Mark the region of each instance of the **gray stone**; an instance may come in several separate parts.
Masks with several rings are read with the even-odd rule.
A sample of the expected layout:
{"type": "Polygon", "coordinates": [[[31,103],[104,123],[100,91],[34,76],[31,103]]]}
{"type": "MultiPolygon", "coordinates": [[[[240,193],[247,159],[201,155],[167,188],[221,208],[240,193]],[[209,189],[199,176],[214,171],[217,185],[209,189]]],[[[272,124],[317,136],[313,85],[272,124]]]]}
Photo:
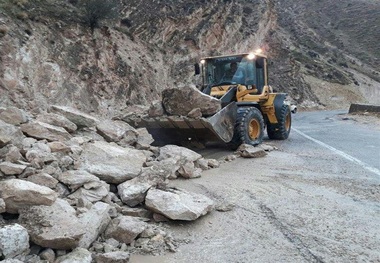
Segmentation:
{"type": "Polygon", "coordinates": [[[184,147],[173,145],[166,145],[160,148],[160,155],[158,156],[158,160],[160,161],[168,158],[179,157],[182,161],[183,163],[188,162],[194,162],[203,157],[199,154],[191,150],[184,147]]]}
{"type": "Polygon", "coordinates": [[[173,220],[182,220],[189,221],[197,219],[201,216],[206,214],[213,209],[214,202],[207,197],[199,194],[192,193],[182,190],[174,189],[170,189],[166,191],[151,188],[148,192],[145,200],[145,204],[147,208],[157,213],[159,213],[173,220]]]}
{"type": "Polygon", "coordinates": [[[3,162],[1,163],[0,164],[0,171],[1,171],[6,175],[19,175],[25,170],[27,166],[25,165],[16,164],[9,162],[3,162]]]}
{"type": "Polygon", "coordinates": [[[158,117],[163,116],[165,112],[161,101],[153,101],[151,105],[148,110],[148,116],[151,117],[158,117]]]}
{"type": "Polygon", "coordinates": [[[35,121],[34,122],[30,122],[26,124],[22,124],[21,126],[21,130],[30,137],[32,137],[38,139],[45,139],[49,141],[63,141],[68,140],[72,137],[71,136],[66,130],[60,127],[51,125],[46,123],[35,121]]]}
{"type": "Polygon", "coordinates": [[[62,142],[57,142],[57,141],[55,142],[50,142],[47,144],[52,152],[66,153],[66,154],[71,152],[71,147],[62,142]]]}
{"type": "Polygon", "coordinates": [[[155,141],[154,140],[150,133],[148,132],[146,128],[140,128],[136,130],[138,134],[136,145],[136,148],[139,149],[149,149],[151,144],[155,141]]]}
{"type": "Polygon", "coordinates": [[[106,139],[106,141],[111,142],[118,142],[122,141],[122,145],[133,145],[137,140],[137,131],[131,126],[127,123],[122,121],[117,121],[107,120],[99,123],[96,127],[98,133],[106,139]]]}
{"type": "Polygon", "coordinates": [[[196,108],[200,108],[203,116],[209,116],[213,115],[221,109],[221,101],[211,96],[205,94],[200,91],[196,88],[192,86],[188,87],[178,88],[173,88],[167,89],[162,92],[162,102],[165,110],[168,114],[173,115],[181,115],[185,116],[191,111],[196,108]]]}
{"type": "Polygon", "coordinates": [[[87,250],[83,248],[76,248],[76,249],[69,253],[65,255],[58,257],[55,263],[91,263],[92,261],[92,254],[87,250]]]}
{"type": "Polygon", "coordinates": [[[242,157],[245,158],[257,158],[266,156],[267,154],[263,148],[250,145],[246,144],[241,144],[243,145],[240,145],[236,152],[238,154],[242,157]]]}
{"type": "Polygon", "coordinates": [[[157,185],[161,185],[165,184],[166,175],[164,170],[161,170],[159,166],[154,165],[143,169],[142,173],[137,177],[118,185],[118,193],[122,201],[129,206],[133,207],[141,203],[145,200],[146,192],[152,187],[157,185]]]}
{"type": "Polygon", "coordinates": [[[45,260],[50,263],[54,263],[55,261],[55,253],[53,249],[49,248],[48,248],[44,250],[39,254],[39,255],[42,260],[45,260]]]}
{"type": "Polygon", "coordinates": [[[153,184],[149,182],[142,182],[137,178],[133,178],[135,179],[130,180],[118,185],[118,193],[122,201],[129,206],[132,207],[144,202],[146,194],[147,191],[151,188],[153,184]]]}
{"type": "Polygon", "coordinates": [[[113,219],[108,227],[105,232],[105,238],[113,238],[120,242],[127,244],[130,244],[138,235],[144,231],[148,224],[137,219],[133,217],[125,216],[120,216],[120,217],[113,219]]]}
{"type": "Polygon", "coordinates": [[[197,178],[201,177],[202,169],[200,168],[195,167],[194,163],[192,162],[187,162],[183,164],[179,167],[178,173],[181,177],[189,179],[192,178],[197,178]]]}
{"type": "Polygon", "coordinates": [[[0,214],[6,212],[6,206],[5,202],[1,197],[0,199],[0,214]]]}
{"type": "Polygon", "coordinates": [[[1,120],[0,121],[0,147],[3,147],[9,143],[10,143],[18,147],[21,147],[22,143],[22,141],[25,137],[22,132],[20,128],[16,127],[1,120]]]}
{"type": "Polygon", "coordinates": [[[19,161],[23,161],[25,160],[20,152],[20,151],[17,147],[13,146],[11,146],[8,151],[8,152],[5,157],[5,161],[15,163],[19,161]]]}
{"type": "Polygon", "coordinates": [[[94,175],[91,174],[84,170],[71,170],[63,173],[58,176],[58,180],[66,185],[72,190],[76,190],[83,186],[87,186],[88,189],[97,187],[102,186],[102,184],[99,178],[94,175]]]}
{"type": "Polygon", "coordinates": [[[1,110],[0,113],[0,120],[4,120],[3,121],[13,125],[19,125],[28,121],[28,117],[25,111],[22,110],[14,107],[10,107],[3,110],[1,110]]]}
{"type": "Polygon", "coordinates": [[[0,196],[4,201],[6,205],[6,209],[8,213],[18,213],[19,209],[26,206],[39,205],[46,205],[48,206],[53,204],[57,198],[57,194],[49,188],[42,186],[38,185],[34,183],[23,180],[15,179],[8,179],[0,182],[0,196]]]}
{"type": "Polygon", "coordinates": [[[82,215],[79,219],[79,223],[84,227],[85,233],[81,238],[79,242],[79,247],[85,248],[89,248],[93,242],[97,239],[100,234],[104,232],[109,223],[110,223],[111,219],[108,213],[110,207],[108,204],[101,202],[97,202],[92,206],[90,210],[82,215]]]}
{"type": "Polygon", "coordinates": [[[26,178],[25,180],[32,182],[39,185],[47,187],[53,189],[55,188],[58,182],[58,180],[46,173],[37,173],[39,174],[34,174],[26,178]]]}
{"type": "Polygon", "coordinates": [[[88,144],[84,147],[84,150],[80,158],[79,168],[88,171],[108,183],[119,184],[125,181],[133,178],[139,175],[146,158],[142,152],[138,150],[128,148],[124,148],[116,145],[112,145],[106,142],[96,141],[96,142],[88,144]]]}
{"type": "Polygon", "coordinates": [[[76,124],[70,121],[70,120],[63,116],[58,114],[52,113],[41,113],[43,114],[39,114],[36,119],[39,121],[43,122],[56,126],[64,128],[66,130],[71,133],[76,131],[78,129],[77,128],[76,124]]]}
{"type": "Polygon", "coordinates": [[[73,193],[68,196],[68,198],[75,200],[82,198],[83,199],[90,202],[95,202],[99,201],[103,199],[108,195],[109,191],[110,190],[109,185],[102,181],[101,180],[101,185],[97,186],[93,186],[87,185],[88,189],[82,187],[77,190],[73,193]]]}
{"type": "Polygon", "coordinates": [[[55,105],[51,106],[51,111],[58,113],[62,115],[71,121],[79,127],[77,128],[90,127],[95,127],[99,121],[99,120],[94,117],[73,108],[64,106],[58,106],[55,105]]]}
{"type": "Polygon", "coordinates": [[[220,162],[218,160],[214,159],[207,159],[208,163],[208,166],[211,168],[218,168],[220,166],[220,162]]]}
{"type": "Polygon", "coordinates": [[[150,211],[142,207],[134,207],[134,208],[127,206],[123,206],[121,209],[120,213],[123,215],[131,216],[135,217],[146,218],[151,218],[153,213],[150,211]]]}
{"type": "Polygon", "coordinates": [[[20,255],[27,255],[29,252],[29,236],[27,230],[19,224],[13,224],[15,225],[10,225],[0,228],[0,257],[3,257],[5,259],[9,258],[13,258],[20,255]]]}
{"type": "Polygon", "coordinates": [[[186,115],[190,118],[193,118],[198,119],[202,117],[202,112],[200,108],[196,108],[192,110],[186,115]]]}
{"type": "Polygon", "coordinates": [[[71,207],[67,201],[58,198],[51,206],[31,206],[20,209],[20,214],[19,221],[28,231],[33,242],[43,247],[49,247],[53,249],[59,249],[66,250],[73,249],[78,246],[80,238],[82,237],[85,232],[76,215],[75,209],[71,207]]]}
{"type": "Polygon", "coordinates": [[[113,251],[115,252],[110,252],[102,254],[97,254],[95,258],[96,262],[97,263],[125,263],[129,262],[130,255],[128,252],[118,251],[113,251]]]}

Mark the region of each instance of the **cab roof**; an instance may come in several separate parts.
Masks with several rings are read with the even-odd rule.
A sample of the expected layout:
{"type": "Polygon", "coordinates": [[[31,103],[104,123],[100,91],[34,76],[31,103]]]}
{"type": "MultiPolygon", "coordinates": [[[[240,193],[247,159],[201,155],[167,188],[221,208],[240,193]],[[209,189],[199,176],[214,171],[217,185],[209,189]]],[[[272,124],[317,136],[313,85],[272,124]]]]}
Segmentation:
{"type": "Polygon", "coordinates": [[[205,60],[211,59],[229,57],[242,57],[246,56],[250,54],[254,54],[257,57],[267,58],[267,56],[262,54],[254,53],[241,53],[237,54],[223,55],[217,56],[213,56],[201,58],[205,60]]]}

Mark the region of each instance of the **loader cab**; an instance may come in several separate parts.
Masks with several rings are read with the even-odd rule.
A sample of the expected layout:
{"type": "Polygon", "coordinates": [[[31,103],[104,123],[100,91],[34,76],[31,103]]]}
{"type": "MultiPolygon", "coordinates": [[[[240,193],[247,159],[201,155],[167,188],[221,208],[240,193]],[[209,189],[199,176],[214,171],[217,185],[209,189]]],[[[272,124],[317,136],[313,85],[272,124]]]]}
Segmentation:
{"type": "Polygon", "coordinates": [[[265,56],[253,54],[239,54],[237,55],[214,57],[209,57],[201,60],[200,66],[196,67],[196,73],[199,72],[202,76],[202,91],[208,94],[214,95],[218,97],[222,96],[232,85],[243,85],[252,90],[253,92],[260,93],[265,85],[268,85],[267,68],[267,60],[265,56]]]}

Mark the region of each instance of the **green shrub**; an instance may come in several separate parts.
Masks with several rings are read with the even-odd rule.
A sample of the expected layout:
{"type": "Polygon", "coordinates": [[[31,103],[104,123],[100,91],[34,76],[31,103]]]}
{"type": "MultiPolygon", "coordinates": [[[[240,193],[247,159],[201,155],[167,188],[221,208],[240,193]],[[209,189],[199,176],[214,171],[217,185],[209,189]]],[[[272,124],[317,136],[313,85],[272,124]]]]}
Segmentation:
{"type": "Polygon", "coordinates": [[[117,19],[119,16],[119,12],[120,8],[118,0],[82,0],[80,3],[80,7],[84,15],[84,22],[88,25],[93,29],[99,27],[101,20],[117,19]]]}

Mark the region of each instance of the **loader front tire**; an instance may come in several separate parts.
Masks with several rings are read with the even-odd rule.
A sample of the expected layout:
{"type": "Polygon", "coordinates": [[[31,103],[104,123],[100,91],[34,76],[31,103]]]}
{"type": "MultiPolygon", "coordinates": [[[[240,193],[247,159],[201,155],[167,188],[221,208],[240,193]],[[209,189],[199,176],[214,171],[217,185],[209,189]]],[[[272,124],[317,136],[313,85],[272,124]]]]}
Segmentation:
{"type": "Polygon", "coordinates": [[[279,140],[284,140],[288,138],[290,133],[291,127],[291,113],[289,105],[285,104],[282,105],[282,106],[280,115],[278,119],[278,124],[272,124],[268,123],[267,126],[267,130],[268,136],[270,139],[279,140]]]}
{"type": "Polygon", "coordinates": [[[264,119],[262,113],[257,108],[253,107],[242,107],[238,109],[238,114],[236,122],[235,127],[233,138],[229,145],[231,149],[236,149],[242,144],[247,144],[255,146],[261,143],[263,139],[264,133],[264,119]]]}

